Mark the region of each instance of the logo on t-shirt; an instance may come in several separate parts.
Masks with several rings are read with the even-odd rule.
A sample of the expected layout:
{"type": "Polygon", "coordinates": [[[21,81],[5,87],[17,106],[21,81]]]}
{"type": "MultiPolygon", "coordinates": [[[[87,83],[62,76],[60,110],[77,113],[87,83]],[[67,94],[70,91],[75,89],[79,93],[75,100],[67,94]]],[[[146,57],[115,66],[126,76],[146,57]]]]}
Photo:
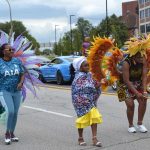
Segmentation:
{"type": "Polygon", "coordinates": [[[4,75],[5,77],[8,76],[19,75],[19,70],[17,69],[13,70],[9,70],[11,71],[6,70],[4,75]]]}
{"type": "Polygon", "coordinates": [[[6,76],[10,76],[19,75],[19,73],[18,66],[14,64],[14,65],[11,66],[11,68],[5,70],[4,73],[5,78],[6,76]]]}

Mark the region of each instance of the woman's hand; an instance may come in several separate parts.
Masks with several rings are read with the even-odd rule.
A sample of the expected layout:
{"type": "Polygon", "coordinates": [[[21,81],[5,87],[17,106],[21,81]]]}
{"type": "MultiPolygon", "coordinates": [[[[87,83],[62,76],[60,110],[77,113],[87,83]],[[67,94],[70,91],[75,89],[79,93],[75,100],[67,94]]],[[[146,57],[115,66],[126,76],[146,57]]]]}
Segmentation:
{"type": "Polygon", "coordinates": [[[17,86],[17,89],[20,90],[21,90],[21,89],[23,85],[24,84],[20,82],[17,86]]]}
{"type": "Polygon", "coordinates": [[[146,101],[148,98],[148,93],[147,92],[143,92],[143,96],[146,101]]]}
{"type": "Polygon", "coordinates": [[[94,79],[93,78],[93,83],[96,89],[100,88],[101,84],[102,83],[98,81],[94,79]]]}
{"type": "Polygon", "coordinates": [[[146,100],[148,98],[144,96],[144,94],[138,92],[137,94],[136,92],[136,97],[137,99],[146,100]]]}
{"type": "Polygon", "coordinates": [[[105,84],[109,82],[108,81],[106,78],[104,78],[101,80],[101,84],[105,84]]]}
{"type": "Polygon", "coordinates": [[[101,84],[100,82],[96,81],[95,83],[95,87],[96,89],[100,88],[101,84]]]}

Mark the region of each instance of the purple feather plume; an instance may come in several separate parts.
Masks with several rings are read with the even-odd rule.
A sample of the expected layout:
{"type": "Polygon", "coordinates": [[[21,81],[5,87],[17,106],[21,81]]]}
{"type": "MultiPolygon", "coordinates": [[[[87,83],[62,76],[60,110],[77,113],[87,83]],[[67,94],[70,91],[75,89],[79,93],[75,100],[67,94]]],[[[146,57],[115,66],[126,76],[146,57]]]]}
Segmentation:
{"type": "Polygon", "coordinates": [[[0,30],[1,35],[0,36],[0,45],[2,45],[6,43],[8,43],[8,36],[5,32],[1,31],[0,30]]]}
{"type": "Polygon", "coordinates": [[[31,42],[28,42],[24,44],[20,49],[23,51],[27,50],[31,45],[31,42]]]}
{"type": "Polygon", "coordinates": [[[21,35],[19,35],[14,42],[13,49],[14,47],[15,51],[18,51],[22,45],[22,42],[25,37],[21,35]]]}

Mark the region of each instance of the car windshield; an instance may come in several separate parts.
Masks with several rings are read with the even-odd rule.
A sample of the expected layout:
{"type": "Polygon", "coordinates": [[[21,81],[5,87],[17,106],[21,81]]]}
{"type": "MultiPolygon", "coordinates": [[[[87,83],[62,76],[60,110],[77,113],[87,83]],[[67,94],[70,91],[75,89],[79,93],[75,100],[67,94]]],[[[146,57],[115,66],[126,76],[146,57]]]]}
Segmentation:
{"type": "Polygon", "coordinates": [[[66,58],[64,59],[72,63],[75,58],[76,58],[78,57],[74,57],[70,58],[66,58]]]}

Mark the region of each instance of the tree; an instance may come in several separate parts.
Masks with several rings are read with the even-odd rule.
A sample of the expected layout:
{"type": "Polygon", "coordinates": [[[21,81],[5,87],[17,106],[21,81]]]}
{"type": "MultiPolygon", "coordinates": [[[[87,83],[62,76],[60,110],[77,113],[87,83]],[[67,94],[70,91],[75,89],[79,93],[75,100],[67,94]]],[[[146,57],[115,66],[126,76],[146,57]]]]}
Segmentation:
{"type": "Polygon", "coordinates": [[[64,52],[65,54],[63,43],[61,37],[60,39],[56,46],[57,46],[57,53],[55,54],[59,55],[63,55],[64,52]]]}
{"type": "Polygon", "coordinates": [[[70,54],[70,32],[66,32],[63,37],[62,40],[61,38],[57,44],[54,44],[53,51],[56,55],[61,55],[62,52],[62,55],[66,55],[70,54]]]}
{"type": "Polygon", "coordinates": [[[87,20],[86,20],[83,18],[79,18],[76,25],[79,33],[81,34],[81,38],[83,38],[81,40],[83,41],[85,36],[89,36],[90,32],[91,31],[93,27],[91,23],[87,20]]]}
{"type": "Polygon", "coordinates": [[[43,55],[50,55],[51,54],[51,50],[49,49],[44,49],[43,51],[43,55]]]}
{"type": "Polygon", "coordinates": [[[81,52],[82,46],[82,41],[83,43],[82,36],[82,35],[77,28],[75,30],[74,28],[72,32],[73,36],[73,46],[74,52],[81,52]]]}
{"type": "Polygon", "coordinates": [[[43,53],[37,48],[35,48],[35,54],[37,55],[41,55],[43,53]]]}
{"type": "MultiPolygon", "coordinates": [[[[39,43],[38,43],[34,37],[30,34],[29,35],[29,30],[28,32],[26,28],[21,21],[14,21],[12,22],[13,24],[13,30],[15,33],[15,38],[22,33],[23,33],[24,37],[25,35],[29,41],[32,41],[33,47],[31,48],[35,49],[40,47],[39,43]]],[[[7,23],[0,23],[0,29],[7,33],[9,33],[11,25],[10,26],[10,22],[5,22],[7,23]]]]}
{"type": "MultiPolygon", "coordinates": [[[[103,37],[106,35],[106,19],[102,20],[99,24],[98,26],[94,27],[89,21],[84,19],[85,18],[79,18],[76,25],[76,28],[72,29],[72,37],[73,51],[76,52],[81,52],[82,48],[82,44],[84,40],[85,37],[88,36],[90,37],[91,41],[93,40],[93,36],[98,36],[99,34],[102,38],[103,37]]],[[[128,30],[126,26],[122,21],[121,17],[117,17],[116,15],[111,15],[113,16],[108,17],[108,30],[109,36],[112,35],[118,45],[118,47],[121,47],[128,38],[129,37],[128,30]]],[[[69,31],[65,33],[61,40],[54,46],[53,50],[55,54],[60,55],[67,55],[71,54],[70,45],[71,44],[70,31],[69,31]]]]}
{"type": "MultiPolygon", "coordinates": [[[[121,17],[117,17],[116,15],[111,15],[113,16],[108,17],[108,32],[109,36],[112,35],[119,47],[123,46],[124,43],[129,37],[127,26],[122,22],[121,17]]],[[[107,32],[106,25],[106,19],[105,19],[97,26],[97,30],[96,35],[98,35],[102,36],[102,37],[106,35],[106,30],[107,32]]]]}
{"type": "MultiPolygon", "coordinates": [[[[84,20],[84,18],[79,18],[76,25],[76,28],[72,29],[72,37],[73,51],[76,52],[81,52],[82,46],[83,40],[84,42],[84,37],[86,36],[90,36],[91,31],[93,28],[92,24],[87,20],[84,20]]],[[[70,31],[69,31],[67,32],[66,32],[61,40],[56,44],[55,45],[53,49],[54,53],[58,55],[62,54],[63,55],[68,55],[72,53],[70,48],[71,40],[70,31]]]]}

